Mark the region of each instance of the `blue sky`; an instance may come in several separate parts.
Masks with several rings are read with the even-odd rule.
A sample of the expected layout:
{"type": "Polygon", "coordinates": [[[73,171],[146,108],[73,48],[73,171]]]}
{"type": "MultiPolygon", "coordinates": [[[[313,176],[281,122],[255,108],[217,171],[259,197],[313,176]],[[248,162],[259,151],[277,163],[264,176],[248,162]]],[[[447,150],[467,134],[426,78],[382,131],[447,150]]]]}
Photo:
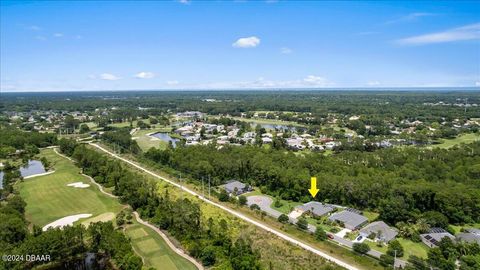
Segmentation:
{"type": "Polygon", "coordinates": [[[151,1],[69,2],[46,2],[2,1],[0,13],[1,27],[0,75],[1,91],[38,91],[233,88],[363,87],[480,86],[480,2],[442,1],[393,2],[233,1],[193,1],[160,2],[151,1]]]}

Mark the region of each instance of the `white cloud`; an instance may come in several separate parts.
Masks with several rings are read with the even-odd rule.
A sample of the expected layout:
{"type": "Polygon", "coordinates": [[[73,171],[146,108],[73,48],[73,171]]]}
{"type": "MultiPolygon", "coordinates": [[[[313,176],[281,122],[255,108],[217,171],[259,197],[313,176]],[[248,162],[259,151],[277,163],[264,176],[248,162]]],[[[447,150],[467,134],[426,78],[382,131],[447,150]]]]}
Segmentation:
{"type": "Polygon", "coordinates": [[[475,84],[475,86],[480,86],[480,81],[476,81],[475,84]]]}
{"type": "Polygon", "coordinates": [[[81,39],[84,37],[80,35],[76,35],[75,34],[74,39],[78,39],[76,40],[81,39]]]}
{"type": "Polygon", "coordinates": [[[257,47],[260,43],[260,39],[254,36],[252,36],[250,37],[240,38],[235,42],[232,45],[233,47],[238,48],[252,48],[257,47]]]}
{"type": "Polygon", "coordinates": [[[113,81],[121,79],[121,78],[109,73],[102,73],[104,74],[100,74],[100,79],[105,80],[113,81]]]}
{"type": "Polygon", "coordinates": [[[53,36],[59,38],[59,37],[63,37],[64,36],[63,33],[54,33],[53,36]]]}
{"type": "Polygon", "coordinates": [[[35,25],[30,25],[32,26],[28,26],[27,29],[34,31],[39,31],[42,29],[40,27],[35,25]]]}
{"type": "Polygon", "coordinates": [[[174,85],[178,85],[179,83],[180,82],[176,80],[173,80],[165,82],[167,83],[167,85],[173,86],[174,85]]]}
{"type": "Polygon", "coordinates": [[[414,13],[411,13],[409,14],[393,20],[388,21],[384,24],[389,24],[405,22],[412,22],[417,20],[422,17],[434,16],[436,14],[424,12],[418,12],[414,13]]]}
{"type": "Polygon", "coordinates": [[[134,77],[138,79],[150,79],[155,77],[155,74],[151,72],[141,72],[137,73],[134,77]]]}
{"type": "Polygon", "coordinates": [[[47,39],[47,38],[43,36],[36,36],[35,39],[42,41],[48,40],[47,39]]]}
{"type": "Polygon", "coordinates": [[[285,54],[289,54],[293,52],[290,48],[286,47],[282,47],[280,50],[280,53],[285,54]]]}
{"type": "Polygon", "coordinates": [[[450,29],[440,32],[433,33],[416,36],[396,40],[396,43],[402,45],[420,45],[440,43],[460,41],[471,40],[476,40],[480,39],[480,22],[475,24],[467,25],[461,27],[450,29]]]}
{"type": "Polygon", "coordinates": [[[189,4],[192,2],[189,0],[178,0],[179,3],[184,4],[189,4]]]}
{"type": "Polygon", "coordinates": [[[306,85],[324,87],[329,86],[332,84],[326,78],[318,76],[310,75],[303,79],[303,81],[306,85]]]}
{"type": "Polygon", "coordinates": [[[378,81],[370,81],[366,83],[368,84],[366,85],[371,86],[378,86],[382,84],[378,81]]]}

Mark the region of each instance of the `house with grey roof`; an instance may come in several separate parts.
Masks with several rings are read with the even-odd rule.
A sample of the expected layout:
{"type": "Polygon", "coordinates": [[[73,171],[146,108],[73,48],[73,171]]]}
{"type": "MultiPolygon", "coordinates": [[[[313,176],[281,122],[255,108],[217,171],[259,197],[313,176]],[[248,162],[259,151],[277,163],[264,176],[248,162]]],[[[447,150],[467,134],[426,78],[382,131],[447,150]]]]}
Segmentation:
{"type": "Polygon", "coordinates": [[[382,221],[377,221],[372,223],[371,223],[366,226],[360,230],[360,234],[364,237],[368,237],[373,234],[374,236],[374,240],[376,241],[380,241],[386,243],[387,243],[394,239],[398,233],[397,229],[392,228],[382,221]]]}
{"type": "Polygon", "coordinates": [[[352,230],[356,230],[364,226],[364,225],[368,223],[368,219],[364,216],[361,213],[361,212],[355,209],[348,208],[340,212],[332,214],[328,219],[331,221],[335,222],[339,222],[343,224],[345,228],[352,230]]]}
{"type": "Polygon", "coordinates": [[[312,201],[301,205],[297,206],[296,205],[295,210],[300,212],[303,213],[307,213],[307,212],[314,216],[322,216],[334,211],[336,207],[332,205],[322,203],[320,202],[312,201]]]}
{"type": "Polygon", "coordinates": [[[457,241],[461,241],[469,243],[476,243],[480,244],[480,234],[477,234],[465,232],[464,233],[460,233],[456,235],[456,239],[457,241]]]}
{"type": "Polygon", "coordinates": [[[442,239],[446,237],[450,238],[451,240],[455,240],[454,236],[443,229],[441,228],[432,228],[429,233],[423,234],[420,235],[421,238],[423,243],[429,247],[434,248],[432,247],[437,247],[442,239]]]}
{"type": "Polygon", "coordinates": [[[242,194],[246,192],[252,191],[252,190],[251,186],[245,184],[239,181],[235,180],[230,180],[224,185],[224,189],[230,194],[233,194],[234,196],[242,194]]]}

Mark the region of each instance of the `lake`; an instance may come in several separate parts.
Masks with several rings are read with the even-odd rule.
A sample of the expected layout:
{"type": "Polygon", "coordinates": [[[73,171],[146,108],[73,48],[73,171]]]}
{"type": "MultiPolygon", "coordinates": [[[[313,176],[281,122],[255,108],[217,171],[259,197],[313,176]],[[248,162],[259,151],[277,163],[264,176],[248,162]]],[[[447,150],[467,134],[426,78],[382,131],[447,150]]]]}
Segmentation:
{"type": "Polygon", "coordinates": [[[179,139],[173,138],[171,137],[169,133],[163,132],[160,132],[150,135],[157,138],[165,142],[171,142],[173,147],[176,147],[176,143],[180,141],[179,139]]]}
{"type": "Polygon", "coordinates": [[[268,130],[278,130],[283,131],[288,130],[295,131],[298,129],[294,126],[292,126],[273,124],[268,124],[252,122],[249,122],[250,126],[254,128],[258,125],[259,125],[263,128],[267,129],[268,130]]]}
{"type": "Polygon", "coordinates": [[[29,160],[27,164],[21,167],[20,168],[20,173],[22,177],[25,177],[38,174],[45,173],[46,171],[42,163],[38,160],[29,160]]]}

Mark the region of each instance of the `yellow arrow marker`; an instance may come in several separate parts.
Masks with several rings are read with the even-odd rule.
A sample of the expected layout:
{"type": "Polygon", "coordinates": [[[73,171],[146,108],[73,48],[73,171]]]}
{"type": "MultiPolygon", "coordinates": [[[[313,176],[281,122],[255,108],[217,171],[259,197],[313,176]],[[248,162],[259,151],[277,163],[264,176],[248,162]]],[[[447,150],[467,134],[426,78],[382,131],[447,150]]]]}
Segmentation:
{"type": "Polygon", "coordinates": [[[309,191],[313,198],[314,197],[315,197],[319,190],[318,188],[317,190],[317,181],[316,177],[311,177],[311,189],[310,187],[309,191]]]}

